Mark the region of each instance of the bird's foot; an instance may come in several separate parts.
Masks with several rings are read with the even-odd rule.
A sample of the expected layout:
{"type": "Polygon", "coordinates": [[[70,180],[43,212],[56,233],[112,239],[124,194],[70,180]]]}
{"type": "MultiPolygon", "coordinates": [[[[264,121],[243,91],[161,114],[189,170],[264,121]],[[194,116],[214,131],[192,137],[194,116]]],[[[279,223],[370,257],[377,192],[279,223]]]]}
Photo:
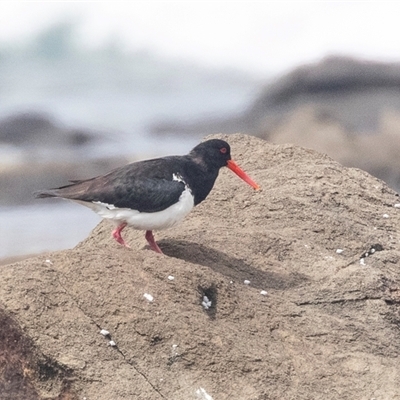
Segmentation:
{"type": "Polygon", "coordinates": [[[130,247],[124,240],[121,235],[121,231],[127,226],[127,223],[121,223],[117,228],[113,230],[112,235],[115,240],[119,243],[125,247],[130,248],[130,247]]]}
{"type": "Polygon", "coordinates": [[[146,231],[145,237],[149,244],[151,249],[156,252],[160,254],[163,254],[162,250],[160,248],[155,241],[152,231],[148,230],[149,231],[146,231]]]}

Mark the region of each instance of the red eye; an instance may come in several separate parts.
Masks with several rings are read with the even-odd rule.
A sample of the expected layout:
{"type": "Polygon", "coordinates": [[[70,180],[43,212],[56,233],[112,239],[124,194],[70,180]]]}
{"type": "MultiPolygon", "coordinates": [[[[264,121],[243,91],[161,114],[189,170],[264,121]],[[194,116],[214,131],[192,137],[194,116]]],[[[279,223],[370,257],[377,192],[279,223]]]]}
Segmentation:
{"type": "Polygon", "coordinates": [[[220,149],[220,151],[223,155],[224,154],[227,152],[227,148],[224,147],[220,149]]]}

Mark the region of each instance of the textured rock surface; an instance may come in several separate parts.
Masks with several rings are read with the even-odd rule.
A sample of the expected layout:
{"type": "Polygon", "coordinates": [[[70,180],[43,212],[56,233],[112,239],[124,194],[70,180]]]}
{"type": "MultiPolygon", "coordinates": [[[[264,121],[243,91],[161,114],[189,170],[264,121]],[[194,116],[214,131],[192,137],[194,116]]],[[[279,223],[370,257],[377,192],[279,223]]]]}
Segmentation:
{"type": "Polygon", "coordinates": [[[88,238],[74,249],[45,255],[1,267],[0,284],[1,327],[0,368],[0,398],[105,399],[199,399],[202,387],[213,399],[392,399],[400,397],[400,313],[399,233],[400,213],[398,196],[382,182],[360,170],[346,168],[319,153],[290,145],[272,145],[260,139],[242,135],[228,136],[234,158],[263,188],[256,193],[226,169],[222,171],[210,196],[178,227],[155,234],[165,257],[145,249],[144,233],[126,229],[125,238],[132,248],[121,248],[110,238],[111,226],[106,222],[99,224],[88,238]],[[201,304],[205,294],[213,303],[208,311],[201,304]],[[101,328],[110,331],[110,337],[100,335],[101,328]],[[154,299],[151,303],[143,296],[150,293],[154,299]]]}

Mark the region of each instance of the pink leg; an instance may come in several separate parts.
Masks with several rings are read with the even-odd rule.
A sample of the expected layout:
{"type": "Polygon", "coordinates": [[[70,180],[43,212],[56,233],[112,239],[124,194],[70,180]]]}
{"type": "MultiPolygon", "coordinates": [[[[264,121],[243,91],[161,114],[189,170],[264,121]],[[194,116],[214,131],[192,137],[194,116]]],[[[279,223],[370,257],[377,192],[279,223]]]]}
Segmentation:
{"type": "Polygon", "coordinates": [[[149,244],[152,250],[153,250],[158,253],[163,254],[162,250],[159,247],[155,241],[152,231],[148,230],[147,229],[145,236],[145,237],[149,244]]]}
{"type": "Polygon", "coordinates": [[[121,223],[117,228],[113,230],[112,235],[117,242],[124,246],[129,248],[129,245],[127,245],[121,236],[121,232],[127,225],[126,221],[125,223],[121,223]]]}

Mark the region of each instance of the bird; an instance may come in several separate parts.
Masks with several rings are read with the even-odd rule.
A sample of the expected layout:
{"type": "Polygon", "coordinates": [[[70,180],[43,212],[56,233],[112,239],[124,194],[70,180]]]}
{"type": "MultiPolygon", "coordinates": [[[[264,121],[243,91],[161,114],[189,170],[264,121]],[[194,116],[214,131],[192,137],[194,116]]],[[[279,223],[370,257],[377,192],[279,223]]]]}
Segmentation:
{"type": "Polygon", "coordinates": [[[211,139],[200,143],[191,150],[188,155],[178,156],[169,156],[134,162],[115,169],[107,174],[83,180],[70,180],[67,185],[52,189],[35,192],[35,198],[61,198],[70,200],[90,208],[103,218],[113,221],[116,227],[112,232],[113,238],[120,244],[129,248],[128,244],[123,240],[121,233],[126,226],[145,231],[145,237],[151,249],[158,253],[163,254],[154,237],[153,231],[169,228],[175,225],[185,218],[195,206],[201,203],[208,195],[212,189],[222,167],[227,167],[257,191],[260,187],[232,160],[230,146],[226,141],[218,139],[211,139]]]}

